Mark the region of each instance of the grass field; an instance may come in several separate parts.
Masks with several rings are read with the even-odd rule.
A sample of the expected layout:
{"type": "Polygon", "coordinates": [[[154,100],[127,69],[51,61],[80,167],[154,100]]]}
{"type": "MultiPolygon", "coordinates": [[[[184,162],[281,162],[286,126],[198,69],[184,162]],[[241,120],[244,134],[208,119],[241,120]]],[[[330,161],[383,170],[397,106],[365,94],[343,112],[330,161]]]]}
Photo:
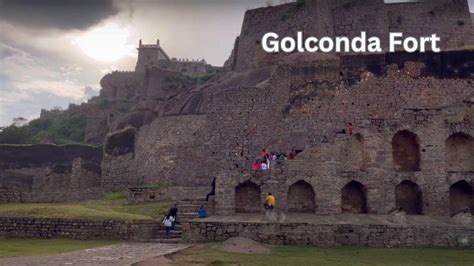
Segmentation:
{"type": "Polygon", "coordinates": [[[217,265],[405,265],[467,265],[471,266],[474,265],[474,250],[469,249],[416,248],[414,249],[384,249],[353,247],[331,248],[280,246],[273,247],[271,254],[262,255],[254,254],[244,254],[221,251],[216,244],[205,244],[181,251],[168,257],[173,260],[172,265],[188,265],[192,264],[217,265]]]}
{"type": "Polygon", "coordinates": [[[29,256],[46,255],[66,252],[91,248],[118,243],[115,241],[89,241],[65,239],[47,239],[43,240],[37,239],[9,239],[7,240],[0,240],[0,258],[8,257],[29,256]]]}
{"type": "Polygon", "coordinates": [[[131,220],[147,220],[161,218],[172,204],[168,203],[152,203],[126,204],[126,199],[123,193],[109,193],[105,195],[103,200],[89,201],[74,203],[22,203],[0,204],[0,217],[23,217],[46,218],[61,218],[84,219],[108,219],[131,220]]]}

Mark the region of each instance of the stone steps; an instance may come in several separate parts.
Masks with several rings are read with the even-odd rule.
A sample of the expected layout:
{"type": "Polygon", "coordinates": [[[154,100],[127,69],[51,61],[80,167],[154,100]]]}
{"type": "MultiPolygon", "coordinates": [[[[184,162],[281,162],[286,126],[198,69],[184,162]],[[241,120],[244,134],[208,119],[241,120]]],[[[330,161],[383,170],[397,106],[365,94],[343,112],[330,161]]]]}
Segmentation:
{"type": "Polygon", "coordinates": [[[155,243],[172,244],[177,244],[182,242],[182,239],[180,238],[168,238],[170,239],[162,238],[158,238],[154,239],[151,239],[146,242],[155,243]]]}
{"type": "Polygon", "coordinates": [[[196,199],[185,199],[180,202],[179,205],[181,204],[186,205],[188,204],[193,205],[205,205],[209,203],[210,203],[210,201],[208,202],[204,199],[206,198],[198,198],[196,199]]]}
{"type": "Polygon", "coordinates": [[[210,204],[182,204],[178,205],[178,208],[181,213],[185,213],[198,212],[201,206],[204,206],[209,212],[210,206],[211,208],[210,204]]]}
{"type": "Polygon", "coordinates": [[[198,218],[198,213],[196,212],[191,212],[187,213],[178,213],[178,219],[181,221],[186,221],[190,219],[193,219],[198,218]]]}

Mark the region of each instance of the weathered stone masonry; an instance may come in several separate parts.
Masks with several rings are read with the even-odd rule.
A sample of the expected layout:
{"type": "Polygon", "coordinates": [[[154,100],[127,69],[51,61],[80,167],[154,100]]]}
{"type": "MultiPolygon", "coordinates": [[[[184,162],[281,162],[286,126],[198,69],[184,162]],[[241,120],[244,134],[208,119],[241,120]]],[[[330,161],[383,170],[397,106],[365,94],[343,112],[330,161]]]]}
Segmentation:
{"type": "Polygon", "coordinates": [[[161,234],[161,221],[131,221],[109,220],[89,220],[67,219],[26,218],[0,217],[0,236],[11,238],[68,238],[84,240],[96,239],[99,240],[128,240],[143,241],[153,239],[161,234]]]}
{"type": "Polygon", "coordinates": [[[410,209],[411,213],[448,215],[472,206],[472,189],[473,175],[470,168],[474,159],[464,146],[472,140],[472,107],[473,85],[469,79],[440,79],[420,74],[427,70],[424,65],[406,62],[405,67],[387,66],[385,75],[381,77],[368,73],[363,74],[363,78],[351,87],[343,84],[337,61],[324,61],[319,69],[315,63],[305,66],[282,66],[268,89],[249,89],[237,99],[228,91],[221,94],[220,102],[228,101],[226,111],[215,113],[223,118],[233,117],[232,124],[221,121],[215,124],[221,126],[225,136],[236,136],[231,132],[240,132],[243,142],[231,139],[245,152],[231,151],[227,166],[235,171],[222,171],[216,202],[218,213],[234,213],[234,201],[239,197],[234,195],[243,183],[249,180],[260,188],[262,202],[267,192],[276,193],[282,209],[287,210],[287,197],[291,186],[299,181],[305,181],[315,193],[315,213],[341,213],[341,190],[353,180],[361,184],[369,213],[386,213],[400,205],[410,209]],[[252,175],[247,169],[258,152],[263,147],[276,151],[295,149],[305,150],[295,161],[287,161],[263,175],[252,175]],[[334,135],[333,130],[344,128],[349,121],[355,125],[356,134],[352,136],[334,135]],[[454,192],[460,181],[464,185],[464,204],[456,206],[454,192]],[[255,106],[265,108],[246,116],[238,116],[243,110],[254,110],[255,106]],[[400,184],[413,184],[413,188],[403,189],[400,184]],[[241,165],[242,172],[235,169],[237,165],[241,165]],[[410,204],[421,205],[418,209],[410,204]],[[417,191],[421,191],[421,196],[416,196],[417,191]],[[288,95],[286,101],[281,95],[288,95]],[[413,200],[404,201],[407,196],[413,200]],[[326,144],[324,138],[330,139],[326,144]]]}
{"type": "Polygon", "coordinates": [[[238,223],[224,222],[196,222],[190,222],[190,229],[186,230],[184,238],[191,241],[222,241],[232,237],[248,237],[260,242],[272,244],[307,245],[312,245],[324,247],[333,247],[347,245],[358,245],[372,247],[424,247],[428,246],[451,247],[463,247],[462,239],[468,239],[472,244],[474,240],[474,230],[463,227],[429,226],[376,225],[328,224],[293,223],[258,223],[242,222],[238,223]]]}

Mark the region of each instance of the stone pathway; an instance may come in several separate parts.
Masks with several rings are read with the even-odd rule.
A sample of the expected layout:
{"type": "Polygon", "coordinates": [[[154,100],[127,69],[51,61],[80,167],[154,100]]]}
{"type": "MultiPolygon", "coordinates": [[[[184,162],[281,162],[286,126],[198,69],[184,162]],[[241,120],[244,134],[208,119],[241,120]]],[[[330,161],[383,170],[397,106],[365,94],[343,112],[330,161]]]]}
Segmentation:
{"type": "Polygon", "coordinates": [[[101,247],[90,249],[59,254],[43,256],[36,256],[9,258],[0,259],[0,265],[6,265],[13,266],[26,265],[30,266],[37,265],[85,265],[89,266],[96,265],[130,265],[142,261],[151,259],[181,250],[189,247],[189,245],[181,244],[142,243],[135,243],[130,242],[101,247]]]}

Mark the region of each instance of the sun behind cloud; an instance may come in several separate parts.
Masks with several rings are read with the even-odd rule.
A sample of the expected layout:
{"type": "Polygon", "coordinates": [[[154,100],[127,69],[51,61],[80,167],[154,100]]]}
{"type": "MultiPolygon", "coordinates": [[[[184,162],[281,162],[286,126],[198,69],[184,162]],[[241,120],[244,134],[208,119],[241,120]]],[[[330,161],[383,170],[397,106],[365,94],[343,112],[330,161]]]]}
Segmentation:
{"type": "Polygon", "coordinates": [[[98,61],[105,62],[113,62],[128,56],[136,56],[135,48],[129,41],[130,33],[128,29],[120,26],[115,23],[107,23],[107,24],[100,26],[89,31],[80,36],[73,38],[72,43],[78,47],[88,56],[98,61]]]}

